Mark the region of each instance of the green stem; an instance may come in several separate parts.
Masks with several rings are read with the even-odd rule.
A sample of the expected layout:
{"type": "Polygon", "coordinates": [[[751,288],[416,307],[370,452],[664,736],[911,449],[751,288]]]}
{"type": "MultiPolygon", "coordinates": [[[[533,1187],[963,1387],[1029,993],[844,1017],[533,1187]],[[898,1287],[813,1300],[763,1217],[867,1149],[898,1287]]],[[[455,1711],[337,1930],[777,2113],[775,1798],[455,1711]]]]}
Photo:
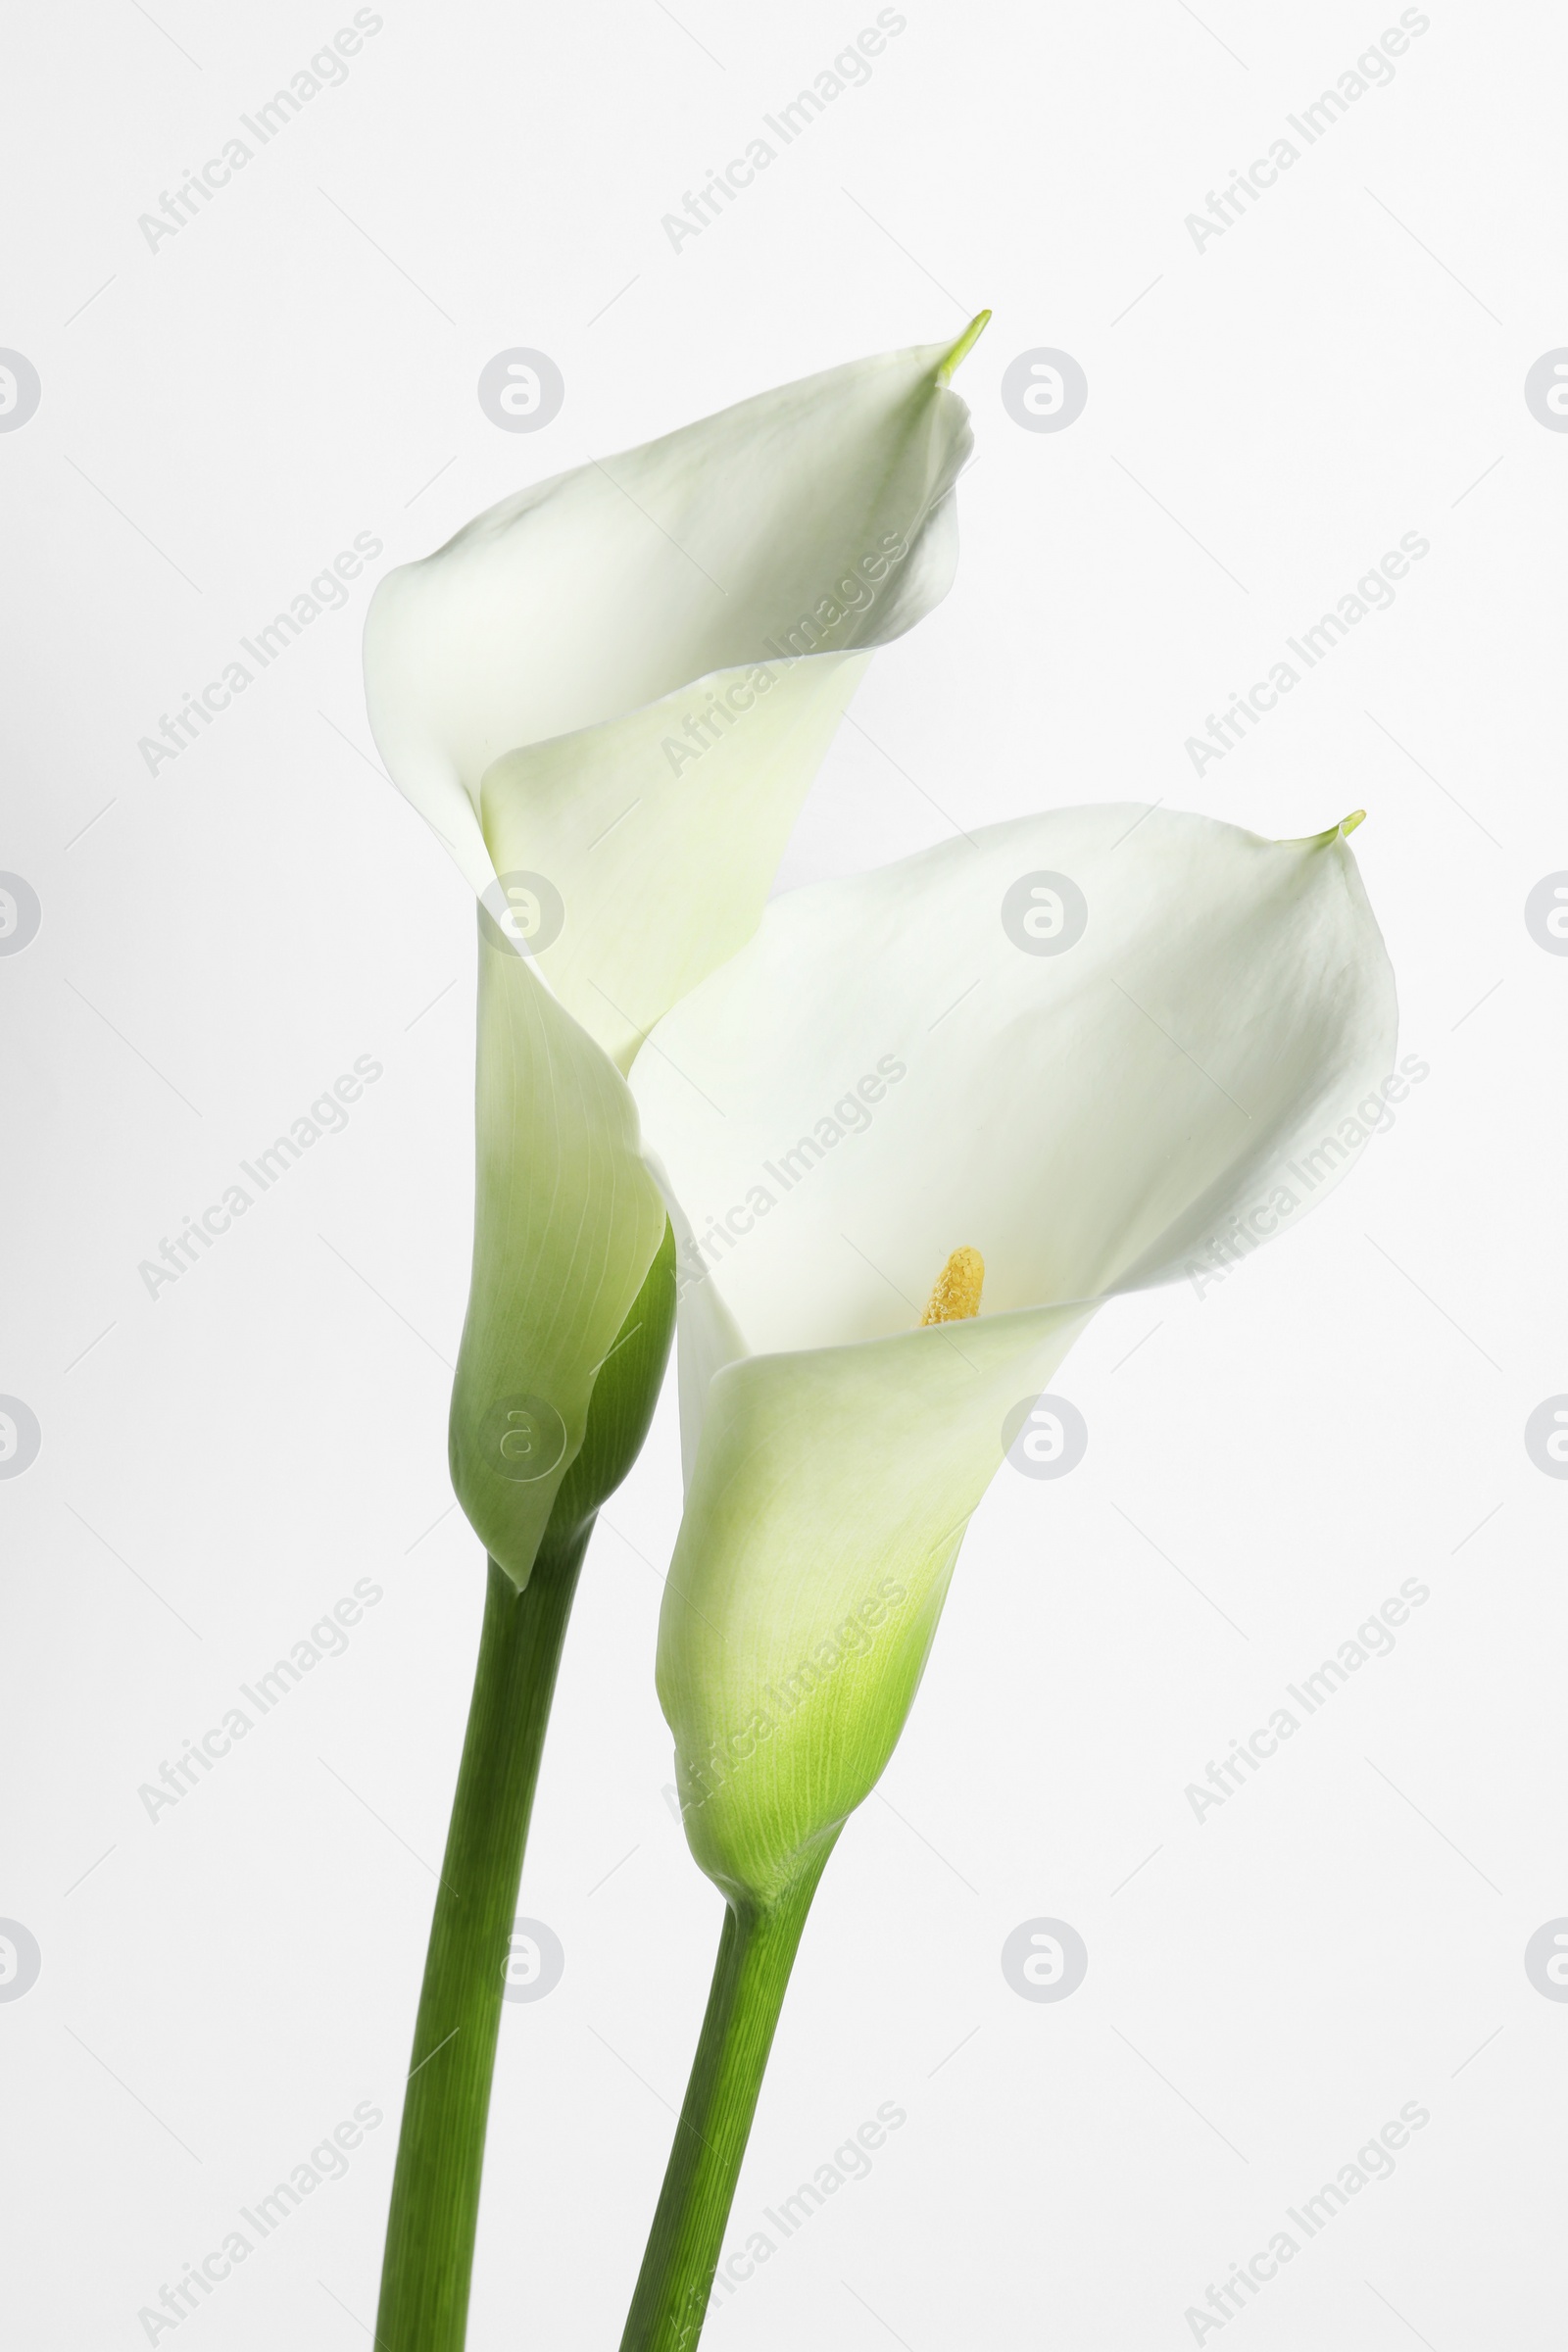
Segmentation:
{"type": "Polygon", "coordinates": [[[548,1536],[523,1591],[491,1560],[474,1688],[428,1946],[393,2184],[376,2330],[379,2352],[462,2352],[466,2321],[485,2135],[507,1961],[534,1790],[567,1620],[593,1522],[591,1516],[554,1545],[548,1536]]]}
{"type": "Polygon", "coordinates": [[[836,1830],[814,1852],[793,1886],[768,1906],[732,1901],[725,1918],[710,1994],[688,2089],[621,2345],[621,2352],[692,2352],[701,2334],[722,2241],[782,2003],[812,1897],[837,1836],[836,1830]]]}

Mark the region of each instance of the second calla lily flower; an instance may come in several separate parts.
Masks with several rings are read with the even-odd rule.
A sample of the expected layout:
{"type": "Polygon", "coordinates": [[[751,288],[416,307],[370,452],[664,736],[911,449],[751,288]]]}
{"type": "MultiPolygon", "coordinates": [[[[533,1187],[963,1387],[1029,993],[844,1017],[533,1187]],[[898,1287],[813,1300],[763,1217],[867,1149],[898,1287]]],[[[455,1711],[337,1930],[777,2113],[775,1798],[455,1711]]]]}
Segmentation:
{"type": "Polygon", "coordinates": [[[1014,1431],[1095,1307],[1108,1296],[1231,1262],[1322,1199],[1381,1115],[1396,1032],[1394,977],[1344,833],[1277,844],[1196,815],[1107,806],[998,824],[887,868],[785,895],[749,946],[670,1014],[633,1077],[649,1137],[690,1220],[679,1317],[688,1496],[662,1610],[658,1673],[691,1849],[729,1902],[704,2032],[622,2352],[692,2352],[779,2009],[813,1889],[845,1821],[884,1771],[913,1700],[965,1529],[1014,1431]]]}
{"type": "Polygon", "coordinates": [[[911,1699],[966,1521],[1002,1460],[1008,1409],[1044,1387],[1099,1300],[1238,1258],[1320,1200],[1349,1162],[1392,1066],[1397,1011],[1389,961],[1343,829],[1280,844],[1202,817],[1104,806],[998,824],[886,868],[784,895],[749,948],[670,1015],[633,1077],[647,1133],[689,1218],[679,1320],[689,1498],[664,1601],[659,1667],[698,1856],[721,1885],[765,1898],[787,1882],[805,1845],[862,1798],[883,1767],[911,1699]]]}

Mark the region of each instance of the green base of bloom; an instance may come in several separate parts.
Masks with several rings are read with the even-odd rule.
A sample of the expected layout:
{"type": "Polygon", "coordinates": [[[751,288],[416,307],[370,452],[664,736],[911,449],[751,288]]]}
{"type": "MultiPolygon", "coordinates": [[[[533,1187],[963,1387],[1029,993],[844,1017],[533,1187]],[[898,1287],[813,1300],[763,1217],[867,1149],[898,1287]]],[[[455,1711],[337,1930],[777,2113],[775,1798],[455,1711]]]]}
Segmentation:
{"type": "Polygon", "coordinates": [[[669,1232],[664,1203],[641,1150],[636,1106],[619,1073],[480,907],[476,1026],[474,1243],[469,1296],[452,1394],[448,1452],[454,1491],[484,1548],[522,1588],[548,1527],[559,1536],[566,1521],[561,1501],[609,1374],[630,1348],[647,1281],[669,1232]]]}

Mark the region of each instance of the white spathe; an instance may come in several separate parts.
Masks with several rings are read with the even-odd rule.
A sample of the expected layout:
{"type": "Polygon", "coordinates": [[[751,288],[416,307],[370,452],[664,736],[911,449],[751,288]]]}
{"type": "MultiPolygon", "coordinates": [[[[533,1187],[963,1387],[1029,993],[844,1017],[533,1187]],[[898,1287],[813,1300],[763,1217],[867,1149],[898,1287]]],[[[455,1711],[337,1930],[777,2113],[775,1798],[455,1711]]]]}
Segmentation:
{"type": "Polygon", "coordinates": [[[947,385],[974,331],[957,343],[884,355],[771,392],[638,449],[534,485],[480,515],[434,555],[383,578],[366,619],[365,665],[369,720],[391,775],[450,848],[480,901],[475,1250],[450,1427],[454,1483],[473,1527],[520,1586],[586,1430],[598,1370],[641,1289],[665,1229],[665,1204],[639,1149],[638,1113],[623,1077],[650,1028],[681,995],[744,943],[760,916],[791,826],[871,647],[906,629],[947,591],[956,555],[952,487],[970,445],[966,409],[947,385]]]}
{"type": "Polygon", "coordinates": [[[662,1021],[632,1077],[646,1135],[687,1221],[680,1321],[688,1498],[662,1617],[660,1672],[698,1857],[723,1885],[776,1892],[808,1840],[860,1800],[883,1767],[908,1706],[965,1524],[1001,1460],[1007,1409],[1042,1389],[1100,1299],[1248,1250],[1323,1199],[1355,1156],[1342,1130],[1392,1071],[1397,1010],[1387,954],[1343,831],[1278,844],[1203,817],[1130,806],[1062,810],[983,829],[888,867],[777,899],[751,943],[662,1021]],[[979,1249],[987,1270],[979,1318],[921,1329],[917,1318],[951,1251],[979,1249]]]}
{"type": "Polygon", "coordinates": [[[537,949],[539,965],[567,1008],[625,1069],[650,1027],[685,989],[740,946],[758,919],[788,832],[871,649],[910,628],[949,589],[957,554],[953,486],[971,446],[967,410],[947,379],[972,337],[865,359],[761,395],[639,448],[536,484],[481,514],[433,556],[388,574],[372,598],[365,635],[367,697],[372,729],[391,775],[445,840],[477,894],[501,910],[497,876],[541,875],[564,906],[564,926],[537,949]]]}
{"type": "Polygon", "coordinates": [[[1169,1280],[1241,1218],[1262,1211],[1251,1243],[1328,1194],[1353,1154],[1338,1143],[1315,1162],[1311,1187],[1286,1165],[1320,1146],[1391,1069],[1396,1018],[1392,970],[1353,858],[1339,829],[1305,842],[1274,843],[1211,819],[1132,806],[1061,810],[983,829],[889,866],[789,893],[772,904],[754,942],[662,1022],[634,1081],[647,1136],[692,1227],[681,1316],[694,1342],[728,1325],[712,1360],[875,1339],[912,1329],[951,1250],[976,1246],[987,1265],[981,1320],[1169,1280]],[[1061,953],[1029,953],[1002,917],[1005,894],[1035,874],[1068,878],[1088,904],[1084,935],[1061,953]],[[1283,1217],[1269,1203],[1281,1186],[1296,1199],[1283,1217]]]}

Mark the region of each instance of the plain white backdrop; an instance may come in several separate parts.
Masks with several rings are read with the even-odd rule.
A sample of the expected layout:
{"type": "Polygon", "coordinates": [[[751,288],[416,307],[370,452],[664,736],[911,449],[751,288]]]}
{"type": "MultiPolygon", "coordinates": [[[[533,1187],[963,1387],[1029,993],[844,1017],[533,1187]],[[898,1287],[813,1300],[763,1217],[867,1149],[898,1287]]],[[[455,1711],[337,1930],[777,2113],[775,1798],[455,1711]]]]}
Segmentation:
{"type": "MultiPolygon", "coordinates": [[[[726,2242],[775,2244],[710,2325],[714,2347],[953,2345],[1539,2348],[1557,2342],[1568,2011],[1530,1983],[1525,1942],[1568,1908],[1563,1486],[1526,1455],[1526,1415],[1568,1385],[1562,1252],[1564,959],[1526,931],[1525,896],[1568,861],[1560,737],[1568,441],[1526,407],[1526,370],[1568,339],[1561,260],[1565,26],[1546,7],[1432,4],[1396,68],[1309,146],[1288,126],[1401,16],[1380,0],[1010,8],[910,0],[883,55],[716,220],[675,249],[661,221],[876,18],[854,0],[757,14],[713,0],[616,0],[581,14],[385,0],[349,68],[263,146],[240,127],[354,17],[348,6],[99,5],[16,23],[0,157],[10,250],[0,339],[38,370],[37,413],[0,440],[8,736],[0,862],[38,895],[38,936],[0,962],[7,1070],[1,1388],[38,1417],[38,1458],[4,1482],[3,1915],[37,1940],[37,1982],[0,2006],[12,2339],[35,2352],[130,2352],[160,2295],[360,2105],[384,2121],[174,2332],[183,2352],[368,2344],[408,2044],[477,1636],[484,1564],[446,1486],[445,1403],[467,1285],[473,909],[457,869],[378,771],[364,719],[357,649],[368,586],[509,490],[838,361],[996,318],[958,379],[976,418],[956,590],[919,631],[880,655],[805,813],[781,882],[868,865],[983,821],[1068,800],[1157,799],[1286,836],[1369,808],[1354,844],[1400,980],[1403,1043],[1431,1071],[1325,1209],[1201,1299],[1181,1288],[1107,1308],[1056,1382],[1088,1419],[1088,1456],[1058,1484],[1002,1474],[973,1527],[922,1694],[883,1788],[847,1831],[808,1930],[726,2242]],[[1186,744],[1409,531],[1430,555],[1238,748],[1197,773],[1186,744]],[[137,1268],[362,1055],[382,1065],[349,1118],[154,1298],[137,1268]],[[1186,1792],[1408,1578],[1429,1600],[1242,1790],[1199,1819],[1186,1792]],[[150,1815],[139,1792],[363,1579],[380,1592],[347,1641],[177,1803],[150,1815]],[[383,552],[175,760],[137,748],[360,533],[383,552]],[[515,345],[555,358],[565,404],[535,436],[498,431],[475,397],[485,362],[515,345]],[[1021,2001],[1001,1972],[1004,1938],[1043,1914],[1078,1929],[1090,1969],[1069,2000],[1021,2001]],[[1077,359],[1090,399],[1068,430],[1023,431],[1000,399],[1007,364],[1041,346],[1077,359]],[[763,2218],[886,2101],[907,2124],[788,2241],[763,2218]],[[1431,2119],[1311,2241],[1286,2219],[1411,2101],[1431,2119]],[[1185,2315],[1284,2227],[1300,2251],[1210,2333],[1185,2315]],[[237,133],[253,157],[176,234],[138,225],[237,133]],[[1300,156],[1221,236],[1186,224],[1282,135],[1300,156]]],[[[680,1508],[671,1396],[642,1462],[603,1515],[568,1647],[521,1900],[564,1946],[560,1986],[503,2018],[470,2344],[615,2346],[705,2000],[721,1904],[684,1850],[651,1668],[661,1579],[680,1508]]]]}

